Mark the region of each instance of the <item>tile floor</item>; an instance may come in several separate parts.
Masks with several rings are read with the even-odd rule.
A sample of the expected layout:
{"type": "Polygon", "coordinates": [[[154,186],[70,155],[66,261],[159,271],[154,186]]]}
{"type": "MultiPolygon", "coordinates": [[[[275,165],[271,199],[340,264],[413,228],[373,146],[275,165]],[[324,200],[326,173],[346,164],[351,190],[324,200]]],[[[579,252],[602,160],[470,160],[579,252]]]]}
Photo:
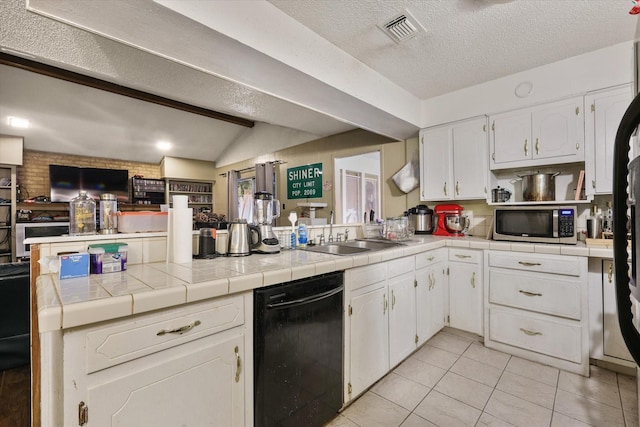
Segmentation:
{"type": "Polygon", "coordinates": [[[567,427],[596,426],[609,427],[638,426],[638,404],[635,378],[592,366],[590,379],[486,348],[480,342],[446,331],[436,335],[420,349],[371,388],[325,427],[380,427],[527,426],[567,427]]]}

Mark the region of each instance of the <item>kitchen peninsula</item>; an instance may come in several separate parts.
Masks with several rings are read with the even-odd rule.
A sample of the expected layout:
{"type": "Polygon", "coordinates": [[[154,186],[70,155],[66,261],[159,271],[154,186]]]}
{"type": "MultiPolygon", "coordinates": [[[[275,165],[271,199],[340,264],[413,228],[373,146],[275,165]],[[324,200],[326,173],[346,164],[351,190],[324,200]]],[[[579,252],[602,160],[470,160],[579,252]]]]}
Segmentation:
{"type": "MultiPolygon", "coordinates": [[[[196,260],[187,264],[166,263],[166,233],[32,239],[40,260],[62,251],[79,250],[98,239],[128,243],[129,261],[127,271],[61,281],[49,271],[46,263],[34,264],[38,330],[40,339],[41,407],[44,425],[75,425],[84,416],[93,421],[86,425],[97,425],[106,418],[149,421],[148,412],[177,423],[188,417],[193,423],[212,418],[224,425],[253,425],[253,289],[339,271],[345,270],[344,323],[344,368],[343,403],[348,404],[446,325],[484,335],[485,343],[506,352],[588,376],[590,323],[587,313],[594,271],[587,272],[587,261],[611,259],[611,250],[567,245],[524,244],[491,241],[473,237],[457,238],[418,236],[396,248],[352,256],[340,256],[297,250],[278,254],[196,260]],[[523,274],[510,260],[543,262],[543,266],[575,265],[573,272],[547,270],[544,274],[567,286],[566,300],[576,309],[570,314],[554,312],[554,307],[529,305],[528,297],[499,290],[500,280],[493,295],[493,274],[523,274]],[[489,322],[494,314],[511,316],[510,322],[520,328],[518,321],[569,328],[571,345],[530,344],[539,336],[504,337],[504,331],[493,331],[489,322]],[[389,350],[381,360],[366,349],[380,339],[389,350]],[[184,395],[180,402],[188,407],[174,408],[171,403],[176,391],[184,395]],[[216,405],[203,405],[198,399],[214,394],[216,405]],[[378,305],[388,328],[376,329],[378,317],[378,305]],[[372,304],[359,305],[371,298],[372,304]]],[[[527,292],[534,292],[539,284],[529,281],[527,292]]],[[[526,277],[534,277],[543,273],[532,271],[526,277]]],[[[530,324],[521,327],[529,332],[530,324]]]]}

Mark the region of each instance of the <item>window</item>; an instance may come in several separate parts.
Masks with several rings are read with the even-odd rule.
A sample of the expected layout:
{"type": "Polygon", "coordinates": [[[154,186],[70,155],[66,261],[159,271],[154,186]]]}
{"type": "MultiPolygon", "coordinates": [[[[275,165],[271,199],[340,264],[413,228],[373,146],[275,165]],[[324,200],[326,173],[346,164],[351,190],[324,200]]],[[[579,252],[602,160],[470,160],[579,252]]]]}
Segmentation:
{"type": "Polygon", "coordinates": [[[380,182],[380,153],[376,151],[371,153],[335,159],[336,216],[335,221],[339,223],[360,223],[373,209],[377,217],[381,217],[380,182]]]}

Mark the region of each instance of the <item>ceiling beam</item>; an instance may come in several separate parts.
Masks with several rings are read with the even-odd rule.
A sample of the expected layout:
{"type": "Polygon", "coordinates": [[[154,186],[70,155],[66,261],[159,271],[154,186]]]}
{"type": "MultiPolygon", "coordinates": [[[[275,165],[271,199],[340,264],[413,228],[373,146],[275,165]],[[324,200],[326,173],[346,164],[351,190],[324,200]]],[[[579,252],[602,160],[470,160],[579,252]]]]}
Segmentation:
{"type": "Polygon", "coordinates": [[[0,64],[19,68],[28,71],[109,92],[152,103],[207,117],[250,128],[254,127],[255,123],[254,121],[192,105],[131,88],[123,86],[85,75],[24,58],[0,52],[0,64]]]}

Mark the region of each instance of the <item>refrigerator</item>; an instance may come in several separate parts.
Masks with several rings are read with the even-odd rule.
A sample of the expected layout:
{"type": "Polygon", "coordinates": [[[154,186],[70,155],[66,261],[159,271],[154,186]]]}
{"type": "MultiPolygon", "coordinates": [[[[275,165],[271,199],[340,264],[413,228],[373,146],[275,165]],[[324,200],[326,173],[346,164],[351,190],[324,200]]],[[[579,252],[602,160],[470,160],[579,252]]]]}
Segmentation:
{"type": "MultiPolygon", "coordinates": [[[[616,303],[620,330],[626,345],[636,364],[640,366],[640,313],[633,311],[640,299],[640,231],[640,147],[638,133],[640,122],[640,24],[636,28],[634,48],[634,91],[636,95],[624,114],[616,134],[614,151],[613,212],[614,263],[616,286],[616,303]],[[630,251],[627,241],[631,241],[630,251]]],[[[637,367],[637,378],[640,391],[640,371],[637,367]]]]}

